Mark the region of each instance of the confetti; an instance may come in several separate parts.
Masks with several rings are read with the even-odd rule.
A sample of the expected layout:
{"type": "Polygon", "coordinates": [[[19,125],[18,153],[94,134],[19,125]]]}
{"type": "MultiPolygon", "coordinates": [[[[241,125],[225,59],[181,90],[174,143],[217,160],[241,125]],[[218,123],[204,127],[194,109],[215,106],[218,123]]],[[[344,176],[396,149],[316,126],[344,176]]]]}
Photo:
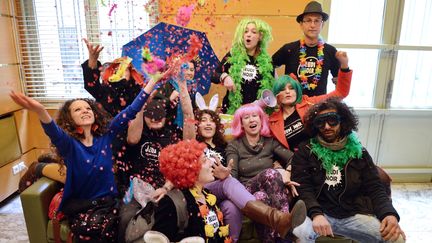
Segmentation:
{"type": "Polygon", "coordinates": [[[180,7],[177,13],[175,20],[178,25],[185,27],[190,21],[192,13],[195,7],[195,4],[191,4],[190,6],[184,6],[180,7]]]}

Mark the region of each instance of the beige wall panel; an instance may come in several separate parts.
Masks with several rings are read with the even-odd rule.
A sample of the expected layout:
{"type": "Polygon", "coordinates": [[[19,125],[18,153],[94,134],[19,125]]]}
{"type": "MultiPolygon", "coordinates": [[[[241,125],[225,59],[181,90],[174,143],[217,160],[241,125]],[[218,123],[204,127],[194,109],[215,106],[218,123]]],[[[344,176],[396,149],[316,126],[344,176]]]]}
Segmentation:
{"type": "MultiPolygon", "coordinates": [[[[24,153],[34,148],[40,148],[45,149],[49,148],[50,144],[50,140],[45,134],[42,128],[39,120],[36,114],[32,112],[27,112],[29,111],[23,109],[14,113],[15,117],[20,140],[21,148],[22,152],[24,153]]],[[[51,110],[50,108],[49,113],[54,117],[57,110],[51,110]]]]}
{"type": "Polygon", "coordinates": [[[44,149],[34,149],[24,154],[18,159],[0,168],[0,202],[5,199],[16,191],[18,190],[18,184],[20,179],[24,174],[26,170],[23,170],[19,173],[14,175],[12,171],[12,167],[16,165],[20,162],[23,161],[27,167],[34,161],[36,161],[38,156],[43,153],[48,152],[48,150],[44,149]]]}
{"type": "MultiPolygon", "coordinates": [[[[198,15],[202,14],[209,15],[261,15],[291,15],[296,16],[303,11],[304,7],[309,1],[307,0],[297,0],[293,1],[281,0],[227,0],[226,4],[221,0],[206,0],[203,7],[196,6],[193,14],[198,15]]],[[[163,14],[170,14],[174,15],[177,14],[178,8],[185,5],[188,6],[192,3],[196,4],[197,0],[183,0],[179,1],[165,0],[159,0],[159,11],[163,14]]]]}
{"type": "MultiPolygon", "coordinates": [[[[205,16],[195,16],[191,21],[187,27],[193,29],[205,32],[215,52],[220,60],[227,53],[231,46],[236,26],[243,17],[221,16],[213,17],[212,23],[216,23],[213,26],[207,21],[205,16]]],[[[271,55],[279,49],[284,44],[299,39],[301,35],[300,29],[294,18],[279,16],[275,16],[271,17],[258,17],[267,22],[272,28],[272,32],[274,39],[270,44],[268,50],[271,55]]],[[[175,23],[171,15],[161,15],[160,18],[161,21],[173,24],[175,23]]]]}
{"type": "Polygon", "coordinates": [[[0,16],[0,34],[1,38],[0,53],[0,64],[4,64],[17,63],[16,52],[14,37],[12,19],[13,18],[0,16]]]}
{"type": "Polygon", "coordinates": [[[19,106],[14,103],[9,97],[9,94],[11,90],[17,91],[21,91],[21,87],[19,79],[19,67],[15,65],[0,67],[1,78],[0,81],[0,115],[19,109],[19,106]]]}
{"type": "Polygon", "coordinates": [[[10,15],[9,1],[7,0],[0,0],[0,13],[6,15],[10,15]]]}

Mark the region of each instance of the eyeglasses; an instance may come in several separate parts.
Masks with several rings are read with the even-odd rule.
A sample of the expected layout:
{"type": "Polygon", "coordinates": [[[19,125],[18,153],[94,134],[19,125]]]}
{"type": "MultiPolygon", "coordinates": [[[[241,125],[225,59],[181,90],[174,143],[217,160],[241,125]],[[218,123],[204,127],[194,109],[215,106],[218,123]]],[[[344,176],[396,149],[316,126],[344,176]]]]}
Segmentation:
{"type": "Polygon", "coordinates": [[[330,113],[327,113],[319,115],[314,119],[313,124],[317,129],[322,129],[324,128],[326,123],[330,126],[332,127],[337,126],[340,122],[340,117],[337,113],[333,112],[328,112],[330,113]]]}
{"type": "Polygon", "coordinates": [[[306,19],[308,20],[304,20],[301,22],[309,25],[311,25],[313,22],[313,24],[318,25],[324,22],[323,21],[322,19],[316,19],[314,20],[310,19],[306,19]]]}

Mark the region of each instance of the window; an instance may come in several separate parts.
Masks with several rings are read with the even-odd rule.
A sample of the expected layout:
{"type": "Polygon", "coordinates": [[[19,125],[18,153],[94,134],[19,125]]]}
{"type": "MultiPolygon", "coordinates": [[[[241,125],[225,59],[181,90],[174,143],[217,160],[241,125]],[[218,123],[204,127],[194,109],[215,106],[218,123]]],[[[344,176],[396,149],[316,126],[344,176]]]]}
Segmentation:
{"type": "Polygon", "coordinates": [[[18,39],[20,43],[20,57],[23,68],[23,75],[27,94],[43,102],[57,102],[65,99],[90,96],[83,88],[83,78],[80,64],[88,58],[88,52],[82,38],[87,38],[91,43],[104,45],[104,49],[98,59],[102,62],[109,61],[121,56],[121,47],[150,28],[155,22],[144,9],[149,1],[153,5],[149,7],[155,8],[155,1],[144,0],[128,1],[116,1],[70,0],[66,1],[56,0],[22,0],[17,4],[18,20],[18,39]]]}
{"type": "MultiPolygon", "coordinates": [[[[347,104],[356,107],[373,107],[374,93],[375,82],[378,74],[379,54],[383,47],[379,45],[381,41],[381,35],[383,26],[384,0],[365,0],[361,1],[345,0],[332,0],[331,4],[328,42],[334,44],[338,49],[348,53],[350,68],[354,70],[350,93],[346,100],[347,104]]],[[[331,83],[332,87],[328,87],[328,89],[335,89],[331,83]]]]}
{"type": "Polygon", "coordinates": [[[399,44],[395,47],[397,51],[397,59],[395,76],[391,101],[391,107],[398,108],[432,108],[432,74],[430,66],[430,61],[432,57],[432,33],[429,29],[432,24],[432,1],[428,0],[414,0],[410,1],[405,1],[403,14],[403,18],[399,44]]]}
{"type": "Polygon", "coordinates": [[[432,24],[432,1],[428,0],[395,1],[389,0],[331,0],[328,42],[334,44],[338,49],[347,51],[350,59],[350,66],[354,71],[350,95],[346,98],[347,103],[355,107],[394,108],[432,108],[432,76],[429,61],[432,57],[432,32],[427,31],[432,24]]]}

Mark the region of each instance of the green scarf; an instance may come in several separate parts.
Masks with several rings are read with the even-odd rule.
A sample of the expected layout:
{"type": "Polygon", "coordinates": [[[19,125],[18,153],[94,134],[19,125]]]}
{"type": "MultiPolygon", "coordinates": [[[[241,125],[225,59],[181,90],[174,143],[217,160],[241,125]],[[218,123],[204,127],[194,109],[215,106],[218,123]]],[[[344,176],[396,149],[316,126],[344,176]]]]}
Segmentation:
{"type": "MultiPolygon", "coordinates": [[[[246,64],[249,59],[247,55],[244,50],[240,50],[237,48],[233,48],[231,51],[231,57],[228,58],[228,63],[232,64],[229,70],[229,74],[232,78],[237,91],[233,92],[229,92],[228,96],[229,102],[229,106],[227,112],[228,114],[232,114],[242,105],[243,99],[242,91],[241,87],[242,79],[241,73],[246,64]]],[[[274,79],[273,74],[273,67],[271,58],[266,50],[260,50],[260,52],[256,58],[257,65],[259,72],[262,76],[262,80],[256,80],[260,83],[260,87],[258,91],[257,98],[260,97],[264,89],[272,89],[272,84],[274,79]]]]}
{"type": "Polygon", "coordinates": [[[337,165],[341,170],[350,159],[357,158],[357,159],[362,157],[362,146],[356,134],[353,132],[347,136],[347,140],[345,145],[343,149],[337,150],[333,150],[329,148],[322,145],[317,138],[311,138],[311,151],[317,155],[318,159],[322,161],[323,168],[325,169],[327,173],[331,172],[333,165],[337,165]]]}

